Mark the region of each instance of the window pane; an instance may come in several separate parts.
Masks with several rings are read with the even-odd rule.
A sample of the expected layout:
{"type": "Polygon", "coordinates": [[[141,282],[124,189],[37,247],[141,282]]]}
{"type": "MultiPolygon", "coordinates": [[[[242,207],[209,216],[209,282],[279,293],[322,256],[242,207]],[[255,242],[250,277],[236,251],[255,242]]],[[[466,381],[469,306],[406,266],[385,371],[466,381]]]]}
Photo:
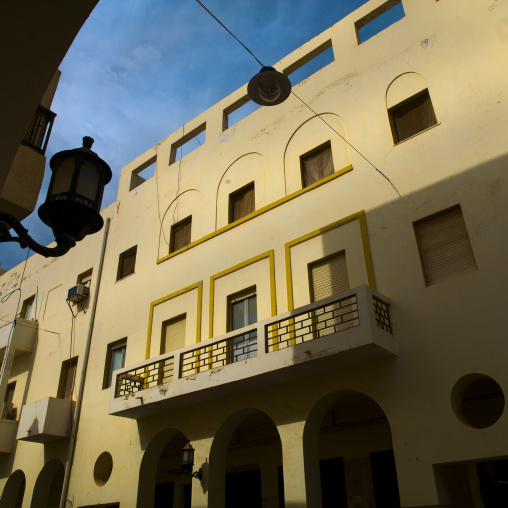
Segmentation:
{"type": "Polygon", "coordinates": [[[26,301],[25,305],[25,309],[23,317],[28,320],[32,319],[33,309],[35,299],[36,298],[32,297],[27,300],[26,301]]]}
{"type": "Polygon", "coordinates": [[[133,273],[134,273],[136,257],[137,249],[135,249],[128,252],[121,254],[120,259],[120,266],[119,270],[118,279],[119,280],[133,273]]]}
{"type": "Polygon", "coordinates": [[[321,149],[301,158],[302,170],[302,176],[303,186],[306,187],[334,173],[333,161],[330,144],[321,149]]]}
{"type": "Polygon", "coordinates": [[[63,367],[64,371],[64,376],[63,391],[61,395],[63,399],[70,399],[72,395],[73,390],[75,381],[76,370],[77,364],[77,360],[72,360],[69,362],[65,362],[63,367]]]}
{"type": "Polygon", "coordinates": [[[126,344],[123,345],[110,350],[110,361],[108,375],[108,380],[107,387],[111,386],[111,382],[113,373],[116,370],[123,368],[125,364],[126,344]]]}
{"type": "Polygon", "coordinates": [[[231,315],[231,330],[235,330],[246,326],[245,319],[245,300],[241,300],[232,304],[231,315]]]}

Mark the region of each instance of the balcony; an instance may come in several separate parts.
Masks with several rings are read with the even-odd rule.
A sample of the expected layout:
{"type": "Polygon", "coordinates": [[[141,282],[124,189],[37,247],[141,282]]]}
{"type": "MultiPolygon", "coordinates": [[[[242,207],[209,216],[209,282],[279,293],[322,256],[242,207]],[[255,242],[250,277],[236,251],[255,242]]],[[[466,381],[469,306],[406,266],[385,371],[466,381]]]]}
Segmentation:
{"type": "Polygon", "coordinates": [[[18,427],[18,420],[0,419],[0,453],[7,454],[12,453],[14,445],[16,439],[16,435],[18,427]]]}
{"type": "Polygon", "coordinates": [[[350,290],[207,341],[147,360],[115,372],[113,380],[109,414],[129,418],[138,419],[206,400],[243,393],[249,389],[257,389],[322,373],[328,369],[333,369],[397,355],[397,348],[390,321],[388,299],[366,286],[350,290]]]}
{"type": "MultiPolygon", "coordinates": [[[[12,330],[11,345],[14,350],[14,355],[17,356],[21,354],[32,352],[38,329],[38,322],[24,319],[22,318],[16,318],[16,324],[12,330]]],[[[0,362],[2,361],[11,335],[12,322],[4,325],[0,328],[0,362]]]]}
{"type": "Polygon", "coordinates": [[[61,399],[50,397],[23,406],[19,423],[16,439],[41,443],[49,443],[56,440],[69,437],[71,430],[71,413],[74,408],[74,402],[68,399],[61,399]]]}

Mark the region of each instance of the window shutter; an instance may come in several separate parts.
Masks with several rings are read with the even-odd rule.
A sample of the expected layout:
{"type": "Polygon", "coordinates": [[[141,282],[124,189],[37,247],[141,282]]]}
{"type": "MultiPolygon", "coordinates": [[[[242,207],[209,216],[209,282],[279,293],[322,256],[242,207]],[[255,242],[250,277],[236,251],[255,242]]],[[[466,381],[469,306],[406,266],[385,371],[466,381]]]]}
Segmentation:
{"type": "Polygon", "coordinates": [[[338,293],[349,289],[349,284],[346,260],[345,252],[340,253],[324,259],[310,265],[311,291],[311,295],[312,301],[318,301],[338,293]]]}
{"type": "Polygon", "coordinates": [[[238,220],[255,211],[255,192],[254,183],[252,183],[230,195],[230,223],[238,220]]]}
{"type": "Polygon", "coordinates": [[[407,103],[400,106],[394,107],[391,111],[396,133],[396,141],[400,142],[436,124],[437,120],[428,90],[424,95],[418,96],[407,103]]]}
{"type": "Polygon", "coordinates": [[[182,348],[185,346],[186,324],[186,315],[184,314],[163,324],[164,330],[163,343],[161,351],[161,354],[169,353],[182,348]]]}
{"type": "Polygon", "coordinates": [[[190,217],[176,224],[172,228],[172,245],[171,252],[177,251],[191,243],[191,237],[192,217],[190,217]]]}
{"type": "Polygon", "coordinates": [[[414,224],[415,233],[427,284],[432,284],[447,278],[457,273],[477,268],[462,212],[459,206],[414,224]]]}

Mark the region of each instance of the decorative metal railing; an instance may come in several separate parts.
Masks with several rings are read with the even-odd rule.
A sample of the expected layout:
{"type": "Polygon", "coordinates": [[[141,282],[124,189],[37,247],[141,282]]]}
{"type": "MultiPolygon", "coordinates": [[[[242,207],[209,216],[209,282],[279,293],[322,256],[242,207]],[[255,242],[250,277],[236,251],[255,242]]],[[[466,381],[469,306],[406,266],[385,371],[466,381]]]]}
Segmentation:
{"type": "Polygon", "coordinates": [[[174,368],[174,357],[172,356],[148,364],[118,375],[116,384],[115,395],[117,397],[128,395],[143,390],[160,385],[167,382],[172,381],[174,368]]]}
{"type": "Polygon", "coordinates": [[[33,118],[28,127],[24,137],[22,143],[34,149],[43,155],[45,153],[56,114],[43,106],[38,106],[33,118]]]}
{"type": "Polygon", "coordinates": [[[339,299],[323,306],[282,319],[266,326],[266,351],[270,352],[289,347],[354,327],[359,325],[359,315],[356,295],[352,295],[345,298],[339,299]]]}
{"type": "Polygon", "coordinates": [[[389,305],[374,295],[373,296],[373,301],[376,324],[378,327],[392,334],[392,330],[389,313],[389,305]]]}
{"type": "Polygon", "coordinates": [[[124,396],[169,382],[176,378],[192,376],[211,369],[220,368],[255,357],[259,354],[267,354],[360,326],[360,319],[365,327],[376,327],[392,334],[388,302],[368,287],[362,286],[323,301],[314,303],[286,313],[245,328],[239,334],[231,333],[224,337],[210,340],[190,349],[187,348],[173,352],[170,356],[163,356],[158,359],[128,370],[123,370],[118,374],[115,390],[115,397],[124,396]]]}
{"type": "Polygon", "coordinates": [[[180,357],[180,376],[182,377],[241,361],[257,356],[257,330],[255,329],[251,332],[231,337],[220,341],[184,352],[180,357]]]}

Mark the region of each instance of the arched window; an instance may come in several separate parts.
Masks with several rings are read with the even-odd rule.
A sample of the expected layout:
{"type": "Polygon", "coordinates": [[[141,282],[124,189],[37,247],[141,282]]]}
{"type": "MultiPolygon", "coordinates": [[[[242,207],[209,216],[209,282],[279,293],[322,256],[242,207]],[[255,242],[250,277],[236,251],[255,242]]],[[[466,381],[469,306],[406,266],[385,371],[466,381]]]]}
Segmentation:
{"type": "Polygon", "coordinates": [[[388,88],[386,98],[387,106],[394,143],[396,144],[417,134],[437,124],[437,120],[427,86],[424,80],[420,75],[411,72],[403,74],[395,79],[388,88]]]}

